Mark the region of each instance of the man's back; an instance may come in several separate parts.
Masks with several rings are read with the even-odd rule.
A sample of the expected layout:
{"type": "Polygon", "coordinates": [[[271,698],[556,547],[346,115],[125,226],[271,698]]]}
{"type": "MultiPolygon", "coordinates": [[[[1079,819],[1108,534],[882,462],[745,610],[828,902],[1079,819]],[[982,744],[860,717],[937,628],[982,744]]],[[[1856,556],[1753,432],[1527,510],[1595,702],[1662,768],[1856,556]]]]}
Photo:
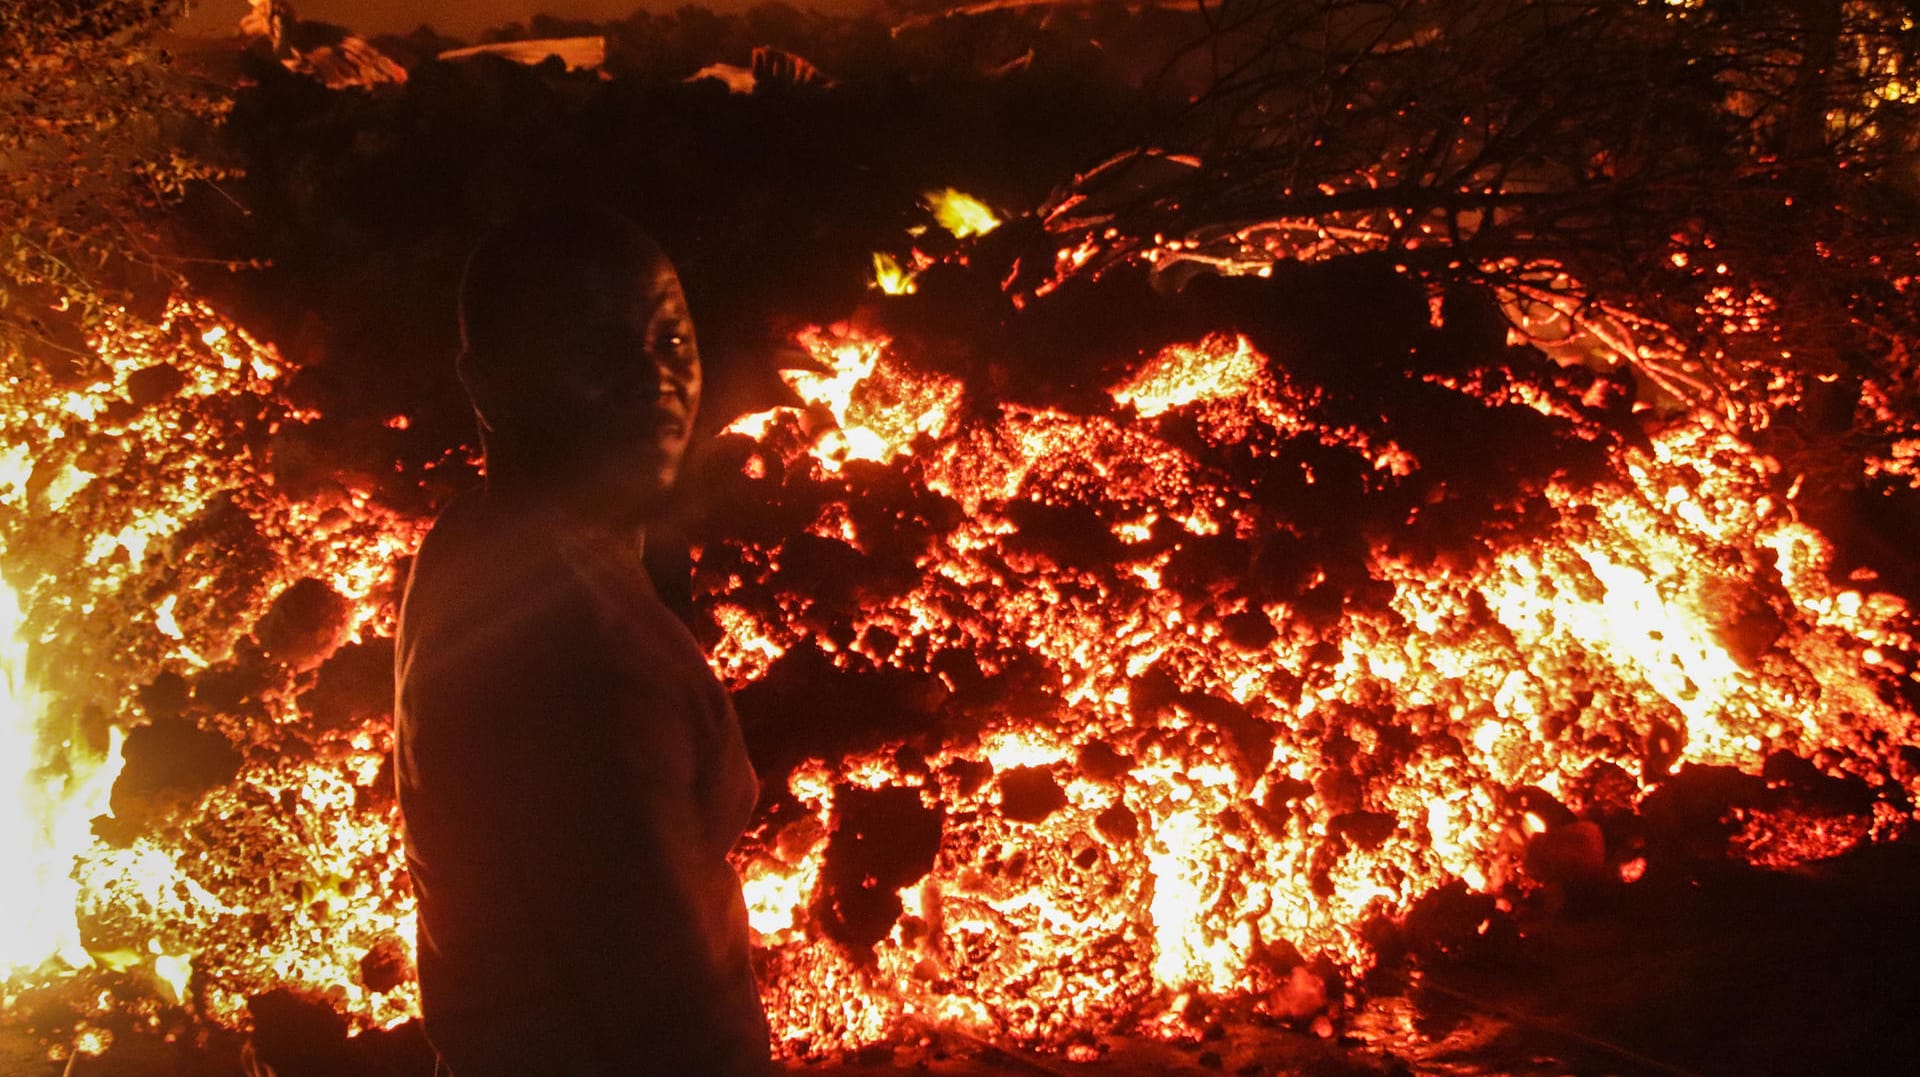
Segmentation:
{"type": "Polygon", "coordinates": [[[744,904],[725,855],[747,823],[758,790],[732,710],[693,640],[653,593],[636,553],[548,515],[511,513],[478,494],[455,504],[435,525],[416,561],[401,619],[397,664],[399,790],[420,914],[420,969],[429,1035],[456,1077],[673,1073],[759,1073],[767,1066],[767,1033],[749,962],[744,904]]]}

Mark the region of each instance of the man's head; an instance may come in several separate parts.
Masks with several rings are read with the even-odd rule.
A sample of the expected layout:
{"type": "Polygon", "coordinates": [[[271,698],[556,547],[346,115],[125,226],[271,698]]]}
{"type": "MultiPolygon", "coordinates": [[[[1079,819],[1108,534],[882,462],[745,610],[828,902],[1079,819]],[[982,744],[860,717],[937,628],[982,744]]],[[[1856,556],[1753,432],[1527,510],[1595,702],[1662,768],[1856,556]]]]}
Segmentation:
{"type": "Polygon", "coordinates": [[[701,396],[701,366],[688,311],[675,270],[660,249],[629,220],[608,210],[561,208],[522,215],[493,232],[475,248],[459,293],[464,346],[459,371],[483,428],[490,476],[564,499],[569,505],[612,522],[638,522],[656,507],[677,477],[701,396]]]}

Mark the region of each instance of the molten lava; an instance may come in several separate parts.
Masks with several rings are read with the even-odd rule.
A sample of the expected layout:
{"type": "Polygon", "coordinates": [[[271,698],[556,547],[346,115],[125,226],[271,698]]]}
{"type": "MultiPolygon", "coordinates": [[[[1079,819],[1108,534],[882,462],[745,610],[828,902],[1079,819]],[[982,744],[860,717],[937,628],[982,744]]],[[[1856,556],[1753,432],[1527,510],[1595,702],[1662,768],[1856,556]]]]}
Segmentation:
{"type": "MultiPolygon", "coordinates": [[[[1556,483],[1540,493],[1550,525],[1457,567],[1374,542],[1364,559],[1378,598],[1334,609],[1248,604],[1223,575],[1195,587],[1168,583],[1189,546],[1259,534],[1261,505],[1166,436],[1165,420],[1187,415],[1206,447],[1257,445],[1274,454],[1296,439],[1351,455],[1361,482],[1386,490],[1421,466],[1381,432],[1331,422],[1243,338],[1211,338],[1155,355],[1112,391],[1113,411],[1087,416],[1009,407],[940,438],[914,441],[922,381],[861,341],[813,339],[815,356],[842,376],[794,383],[810,402],[865,431],[902,430],[870,453],[965,511],[916,558],[917,583],[885,598],[865,588],[846,644],[808,627],[806,582],[780,573],[781,551],[727,554],[719,667],[739,685],[767,668],[729,655],[773,657],[815,645],[843,669],[941,670],[943,652],[963,649],[985,674],[1038,668],[1045,706],[974,717],[975,728],[900,765],[898,744],[796,770],[788,786],[806,814],[769,833],[741,864],[775,975],[767,987],[777,1029],[807,1049],[858,1044],[905,1019],[930,1019],[983,1036],[1059,1046],[1078,1032],[1137,1023],[1160,1032],[1190,996],[1247,997],[1265,1011],[1293,1017],[1301,954],[1354,974],[1372,961],[1366,927],[1456,879],[1478,890],[1515,881],[1532,827],[1513,791],[1529,787],[1564,797],[1601,767],[1640,773],[1649,784],[1684,762],[1758,768],[1769,751],[1837,742],[1913,743],[1916,718],[1885,692],[1886,669],[1904,670],[1911,647],[1901,604],[1827,583],[1825,542],[1773,494],[1772,462],[1702,423],[1678,422],[1642,445],[1611,448],[1612,475],[1599,484],[1556,483]],[[932,870],[899,891],[899,919],[867,957],[804,933],[841,796],[906,787],[945,821],[932,870]],[[1074,508],[1077,526],[1107,528],[1104,558],[1071,561],[1019,541],[1032,505],[1074,508]],[[756,619],[734,602],[764,590],[796,617],[756,619]],[[740,566],[765,563],[759,586],[740,586],[740,566]],[[1649,740],[1674,738],[1672,753],[1649,762],[1649,740]]],[[[749,422],[785,473],[840,476],[845,457],[835,429],[781,439],[764,415],[749,422]]],[[[1766,845],[1769,864],[1834,854],[1865,838],[1867,827],[1772,819],[1794,836],[1766,845]]],[[[838,513],[810,533],[856,548],[874,541],[838,513]]],[[[1538,407],[1465,383],[1448,387],[1500,406],[1538,407]]],[[[1544,400],[1577,414],[1579,400],[1544,400]]]]}
{"type": "MultiPolygon", "coordinates": [[[[887,715],[850,714],[822,742],[854,745],[764,776],[782,786],[739,856],[774,1032],[787,1054],[814,1055],[879,1041],[921,1022],[1086,1055],[1091,1034],[1123,1028],[1179,1038],[1193,1001],[1234,1002],[1290,1021],[1323,1016],[1376,957],[1375,931],[1441,888],[1526,886],[1530,841],[1565,824],[1543,802],[1586,803],[1624,782],[1627,803],[1687,763],[1759,770],[1772,752],[1793,752],[1882,790],[1870,815],[1760,809],[1743,814],[1727,851],[1785,866],[1902,832],[1912,817],[1885,760],[1920,732],[1904,691],[1916,667],[1905,606],[1831,581],[1829,543],[1800,520],[1777,464],[1714,423],[1686,417],[1623,436],[1608,381],[1573,362],[1407,376],[1408,390],[1467,415],[1526,415],[1592,465],[1509,491],[1491,524],[1436,531],[1459,497],[1387,415],[1346,408],[1239,333],[1217,333],[1146,356],[1079,410],[988,401],[952,375],[914,368],[884,338],[839,327],[801,336],[818,367],[786,375],[801,404],[746,417],[728,428],[752,502],[803,511],[779,538],[713,536],[698,549],[697,596],[716,672],[744,696],[795,671],[903,686],[887,715]],[[1350,528],[1297,508],[1326,489],[1392,508],[1391,525],[1350,528]]],[[[83,1000],[71,1043],[96,1046],[112,1022],[245,1024],[249,996],[288,986],[325,998],[362,1031],[413,1016],[412,910],[385,763],[391,716],[352,690],[390,660],[393,573],[426,521],[382,506],[371,478],[282,486],[273,467],[282,430],[315,420],[284,399],[278,357],[204,307],[177,303],[159,327],[108,326],[97,367],[63,383],[25,378],[7,390],[0,535],[25,618],[4,618],[0,778],[20,791],[0,842],[46,871],[5,909],[45,908],[48,926],[5,945],[13,995],[60,988],[83,1000]],[[101,815],[125,728],[130,776],[184,753],[204,768],[115,787],[111,815],[77,836],[72,822],[101,815]],[[23,639],[48,656],[49,683],[30,687],[23,639]]],[[[1643,849],[1604,847],[1605,870],[1631,881],[1647,868],[1643,849]]]]}

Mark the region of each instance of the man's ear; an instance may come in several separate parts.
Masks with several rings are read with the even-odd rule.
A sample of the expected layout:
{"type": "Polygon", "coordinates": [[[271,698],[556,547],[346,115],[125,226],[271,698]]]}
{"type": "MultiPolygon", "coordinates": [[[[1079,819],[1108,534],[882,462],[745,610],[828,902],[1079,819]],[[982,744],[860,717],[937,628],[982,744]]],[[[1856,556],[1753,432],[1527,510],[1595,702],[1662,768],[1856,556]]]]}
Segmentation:
{"type": "Polygon", "coordinates": [[[495,425],[491,417],[493,413],[497,387],[494,372],[468,350],[463,349],[456,358],[456,371],[465,389],[476,414],[480,426],[483,431],[492,431],[495,425]]]}

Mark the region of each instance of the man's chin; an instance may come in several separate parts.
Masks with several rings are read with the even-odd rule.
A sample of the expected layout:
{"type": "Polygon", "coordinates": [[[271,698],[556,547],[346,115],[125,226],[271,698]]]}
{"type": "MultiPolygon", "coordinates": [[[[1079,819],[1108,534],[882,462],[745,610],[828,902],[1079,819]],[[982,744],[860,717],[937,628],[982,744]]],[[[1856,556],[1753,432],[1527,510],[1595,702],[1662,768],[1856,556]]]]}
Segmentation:
{"type": "Polygon", "coordinates": [[[629,468],[608,476],[586,493],[604,515],[623,523],[645,523],[660,516],[667,506],[677,474],[674,468],[629,468]]]}

